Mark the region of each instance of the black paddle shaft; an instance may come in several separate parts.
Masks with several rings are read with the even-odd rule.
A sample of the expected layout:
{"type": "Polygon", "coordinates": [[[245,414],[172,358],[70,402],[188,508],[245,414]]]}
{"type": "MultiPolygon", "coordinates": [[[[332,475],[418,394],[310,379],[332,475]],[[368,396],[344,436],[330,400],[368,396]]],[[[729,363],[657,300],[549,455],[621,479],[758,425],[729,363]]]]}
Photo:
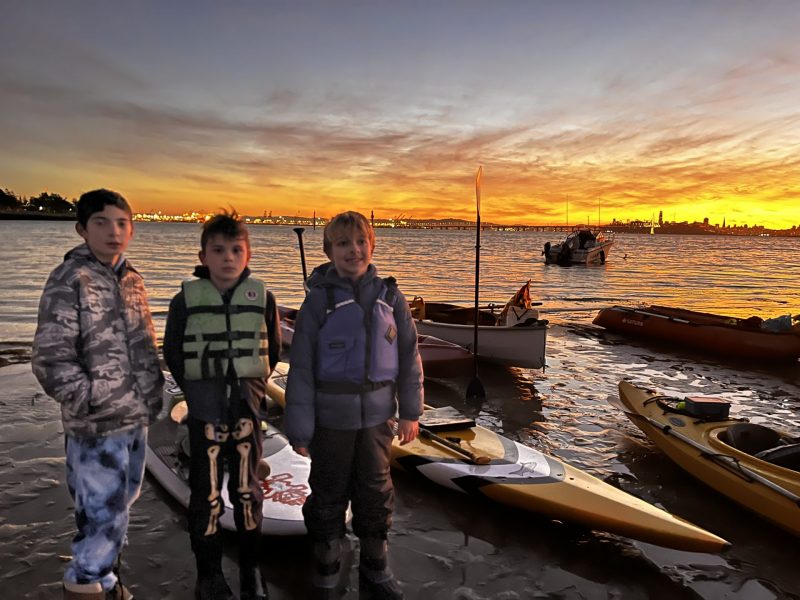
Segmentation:
{"type": "Polygon", "coordinates": [[[303,278],[304,283],[307,278],[307,272],[305,256],[304,249],[303,236],[304,228],[300,227],[293,228],[293,230],[297,235],[299,243],[299,247],[301,259],[302,270],[303,278]]]}
{"type": "Polygon", "coordinates": [[[466,395],[468,400],[477,401],[483,400],[486,396],[484,387],[478,376],[478,347],[479,325],[479,297],[480,265],[480,233],[481,229],[480,206],[480,181],[482,173],[482,167],[479,167],[476,177],[476,250],[475,275],[474,331],[473,348],[473,376],[468,385],[466,395]]]}
{"type": "Polygon", "coordinates": [[[479,316],[479,283],[480,261],[480,235],[481,225],[480,212],[478,212],[476,219],[476,252],[474,298],[475,296],[474,307],[474,328],[473,353],[475,357],[474,366],[474,376],[477,377],[478,336],[479,316]]]}
{"type": "Polygon", "coordinates": [[[460,445],[438,435],[421,426],[419,432],[421,437],[442,445],[462,455],[474,463],[480,465],[490,464],[491,460],[488,456],[480,456],[460,446],[460,445]]]}

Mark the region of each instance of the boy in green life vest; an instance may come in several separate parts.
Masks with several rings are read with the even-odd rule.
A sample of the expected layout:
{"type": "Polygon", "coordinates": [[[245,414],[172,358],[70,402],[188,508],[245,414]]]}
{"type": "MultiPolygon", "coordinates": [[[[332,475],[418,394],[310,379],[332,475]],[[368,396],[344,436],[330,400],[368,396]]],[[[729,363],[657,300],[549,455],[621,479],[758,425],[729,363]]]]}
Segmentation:
{"type": "Polygon", "coordinates": [[[171,300],[164,337],[164,359],[187,399],[190,452],[190,497],[188,521],[191,545],[196,560],[198,576],[195,596],[202,600],[226,600],[234,598],[221,569],[222,545],[219,519],[224,510],[221,489],[225,464],[229,472],[228,489],[237,529],[242,600],[267,599],[267,589],[258,568],[262,506],[262,490],[257,472],[262,453],[262,444],[259,409],[266,392],[266,379],[279,358],[280,332],[276,301],[262,282],[252,276],[247,266],[251,255],[248,230],[234,212],[217,214],[203,225],[199,257],[202,264],[194,269],[195,279],[182,283],[182,290],[171,300]]]}

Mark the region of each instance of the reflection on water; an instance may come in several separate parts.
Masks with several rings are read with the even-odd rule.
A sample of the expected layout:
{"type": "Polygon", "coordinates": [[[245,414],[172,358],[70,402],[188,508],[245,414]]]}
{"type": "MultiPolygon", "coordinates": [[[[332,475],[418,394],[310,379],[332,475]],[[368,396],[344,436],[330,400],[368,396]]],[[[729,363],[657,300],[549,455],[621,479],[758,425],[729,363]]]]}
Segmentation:
{"type": "MultiPolygon", "coordinates": [[[[785,260],[800,251],[800,239],[718,236],[619,235],[607,263],[590,267],[545,265],[541,253],[544,242],[557,239],[558,233],[487,231],[481,234],[480,294],[482,302],[505,302],[521,284],[530,279],[534,298],[542,301],[552,320],[563,320],[563,315],[589,321],[592,311],[611,304],[658,303],[741,316],[786,314],[800,307],[800,262],[785,260]]],[[[395,276],[405,295],[468,304],[474,299],[475,236],[473,231],[443,231],[378,229],[375,262],[381,274],[395,276]]],[[[4,222],[0,222],[4,276],[0,286],[5,300],[0,310],[0,342],[30,339],[39,293],[49,272],[69,248],[80,241],[71,222],[4,222]]],[[[199,248],[199,224],[138,223],[128,255],[145,277],[160,332],[168,305],[183,279],[190,278],[199,248]]],[[[269,285],[282,305],[297,306],[303,299],[301,270],[297,237],[290,227],[251,226],[252,270],[269,285]]],[[[321,229],[307,228],[303,235],[309,270],[324,260],[321,229]]]]}
{"type": "MultiPolygon", "coordinates": [[[[725,362],[671,347],[640,343],[591,326],[596,309],[612,304],[657,303],[743,316],[800,313],[800,263],[783,261],[800,250],[800,239],[622,235],[604,266],[562,268],[542,263],[541,247],[551,234],[527,232],[484,232],[481,237],[481,300],[503,302],[528,278],[550,324],[545,371],[478,365],[488,398],[478,405],[464,398],[471,371],[460,379],[426,382],[427,401],[437,405],[453,405],[495,431],[560,458],[733,541],[733,548],[719,556],[677,552],[600,534],[592,534],[482,503],[400,476],[393,545],[397,571],[413,598],[452,598],[457,587],[464,586],[462,597],[663,598],[799,598],[796,572],[798,541],[693,480],[652,447],[640,431],[607,402],[622,377],[672,393],[723,394],[733,403],[731,414],[800,433],[800,367],[796,364],[778,366],[725,362]]],[[[66,513],[54,523],[36,522],[24,553],[16,542],[29,500],[66,503],[57,483],[62,465],[49,463],[62,455],[59,436],[39,422],[57,423],[57,408],[41,397],[32,412],[7,395],[0,404],[0,417],[21,420],[35,442],[10,443],[4,438],[20,426],[0,428],[0,481],[19,483],[0,494],[4,511],[0,527],[0,548],[19,561],[35,564],[65,551],[70,524],[66,513]],[[58,541],[41,542],[55,531],[58,541]]],[[[395,275],[405,294],[469,304],[473,298],[474,234],[468,231],[378,230],[375,260],[382,275],[395,275]]],[[[30,343],[41,286],[61,255],[78,240],[70,223],[0,222],[4,265],[0,311],[0,351],[30,343]]],[[[163,329],[168,303],[197,260],[198,225],[139,223],[129,255],[145,276],[159,332],[163,329]]],[[[144,550],[132,557],[136,573],[152,568],[149,552],[170,569],[160,575],[187,594],[161,597],[154,583],[151,597],[191,598],[192,573],[180,510],[168,504],[156,488],[147,487],[133,524],[144,550]]],[[[297,306],[303,298],[297,237],[290,228],[253,226],[253,271],[267,282],[282,304],[297,306]]],[[[295,597],[300,585],[288,575],[303,571],[306,547],[282,546],[267,576],[288,597],[295,597]]],[[[306,230],[304,237],[309,269],[322,261],[321,231],[306,230]]],[[[35,573],[22,570],[0,577],[0,582],[37,581],[35,573]]],[[[59,561],[47,559],[48,578],[58,578],[59,561]]],[[[26,387],[26,402],[35,391],[26,387]]]]}

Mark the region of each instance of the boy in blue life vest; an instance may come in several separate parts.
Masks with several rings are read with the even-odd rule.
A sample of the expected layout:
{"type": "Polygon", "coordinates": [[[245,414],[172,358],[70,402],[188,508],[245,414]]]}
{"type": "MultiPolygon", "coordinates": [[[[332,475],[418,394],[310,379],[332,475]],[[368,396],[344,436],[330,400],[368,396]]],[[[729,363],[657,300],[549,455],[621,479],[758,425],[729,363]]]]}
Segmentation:
{"type": "Polygon", "coordinates": [[[387,538],[394,506],[394,492],[390,472],[390,451],[395,432],[401,444],[413,441],[418,435],[418,421],[423,409],[423,373],[417,346],[417,334],[408,305],[392,278],[380,279],[371,261],[375,245],[375,233],[366,218],[357,212],[345,212],[334,217],[325,228],[323,247],[331,262],[316,268],[308,280],[309,291],[296,319],[286,396],[284,429],[295,451],[311,458],[310,493],[303,508],[305,523],[314,542],[315,568],[312,584],[316,598],[336,598],[348,504],[352,505],[352,529],[360,541],[359,589],[361,598],[402,599],[403,595],[387,564],[387,538]]]}
{"type": "MultiPolygon", "coordinates": [[[[78,201],[76,231],[86,242],[68,251],[62,264],[50,274],[42,294],[32,352],[32,370],[47,394],[60,403],[65,440],[66,482],[73,501],[77,532],[72,541],[72,558],[64,572],[63,591],[65,600],[129,600],[132,596],[119,580],[120,550],[125,543],[130,509],[140,491],[144,472],[148,425],[154,422],[162,406],[163,377],[159,363],[156,338],[142,278],[123,255],[133,235],[132,210],[123,196],[105,188],[84,193],[78,201]]],[[[13,590],[4,589],[3,598],[14,596],[13,590]]]]}
{"type": "Polygon", "coordinates": [[[262,510],[262,491],[258,474],[262,443],[259,410],[266,391],[266,379],[279,358],[280,334],[276,300],[263,282],[251,276],[247,266],[251,255],[248,230],[234,212],[218,214],[204,223],[201,237],[200,264],[195,270],[196,279],[183,282],[181,291],[171,301],[166,325],[163,350],[166,363],[187,399],[190,452],[190,498],[188,521],[191,546],[196,559],[198,577],[195,596],[202,600],[228,600],[234,597],[222,573],[221,560],[223,551],[219,519],[224,510],[221,489],[226,462],[229,475],[228,488],[237,529],[242,600],[266,599],[268,592],[258,567],[262,510]]]}

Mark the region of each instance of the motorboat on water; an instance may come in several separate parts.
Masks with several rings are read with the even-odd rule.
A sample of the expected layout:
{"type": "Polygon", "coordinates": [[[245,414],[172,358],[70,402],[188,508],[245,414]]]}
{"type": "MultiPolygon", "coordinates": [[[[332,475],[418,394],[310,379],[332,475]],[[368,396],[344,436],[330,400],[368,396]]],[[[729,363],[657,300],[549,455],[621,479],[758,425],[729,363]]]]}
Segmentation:
{"type": "Polygon", "coordinates": [[[543,251],[546,264],[557,264],[563,266],[578,264],[605,264],[614,242],[613,235],[606,236],[601,230],[595,233],[588,228],[579,228],[569,233],[565,239],[561,242],[553,244],[546,242],[543,251]]]}

